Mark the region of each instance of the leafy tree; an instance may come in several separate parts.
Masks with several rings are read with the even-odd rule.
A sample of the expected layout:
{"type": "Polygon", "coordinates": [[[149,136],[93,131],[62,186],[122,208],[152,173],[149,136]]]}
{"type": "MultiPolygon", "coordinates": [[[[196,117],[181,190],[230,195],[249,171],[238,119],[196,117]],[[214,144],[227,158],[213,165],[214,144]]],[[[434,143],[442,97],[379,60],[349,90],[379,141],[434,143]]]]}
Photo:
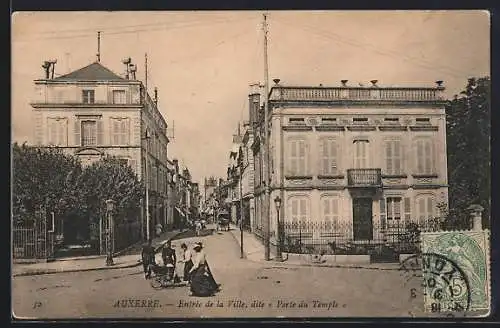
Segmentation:
{"type": "Polygon", "coordinates": [[[77,205],[80,204],[78,196],[75,192],[73,183],[75,179],[81,172],[81,166],[79,162],[75,157],[64,154],[59,148],[40,148],[27,146],[26,144],[20,145],[16,143],[13,146],[13,215],[17,222],[25,222],[30,217],[32,217],[36,210],[43,206],[59,215],[67,215],[72,212],[78,212],[77,205]]]}
{"type": "Polygon", "coordinates": [[[483,216],[483,224],[489,227],[490,205],[490,194],[491,190],[490,179],[490,77],[470,78],[464,91],[450,101],[446,108],[447,120],[447,147],[450,202],[450,209],[447,221],[449,226],[457,228],[469,228],[469,223],[467,207],[475,203],[482,205],[485,209],[483,216]]]}

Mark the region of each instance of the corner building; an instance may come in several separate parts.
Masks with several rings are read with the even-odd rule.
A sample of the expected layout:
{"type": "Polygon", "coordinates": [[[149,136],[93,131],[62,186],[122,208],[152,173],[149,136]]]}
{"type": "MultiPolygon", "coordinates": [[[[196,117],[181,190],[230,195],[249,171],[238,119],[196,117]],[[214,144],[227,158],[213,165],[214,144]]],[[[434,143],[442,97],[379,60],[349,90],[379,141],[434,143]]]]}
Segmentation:
{"type": "MultiPolygon", "coordinates": [[[[282,236],[284,243],[299,239],[304,246],[340,248],[355,244],[381,244],[398,237],[401,228],[411,223],[421,225],[440,215],[438,208],[448,203],[446,147],[446,125],[442,82],[438,81],[435,87],[380,87],[374,79],[370,87],[350,87],[345,79],[339,87],[284,86],[276,83],[270,90],[269,101],[271,175],[269,217],[271,246],[277,245],[278,218],[274,200],[278,195],[282,200],[280,215],[283,229],[282,236]]],[[[266,218],[262,175],[265,168],[265,160],[262,141],[264,113],[257,93],[250,94],[250,116],[256,132],[254,147],[255,161],[255,233],[261,237],[266,218]]]]}

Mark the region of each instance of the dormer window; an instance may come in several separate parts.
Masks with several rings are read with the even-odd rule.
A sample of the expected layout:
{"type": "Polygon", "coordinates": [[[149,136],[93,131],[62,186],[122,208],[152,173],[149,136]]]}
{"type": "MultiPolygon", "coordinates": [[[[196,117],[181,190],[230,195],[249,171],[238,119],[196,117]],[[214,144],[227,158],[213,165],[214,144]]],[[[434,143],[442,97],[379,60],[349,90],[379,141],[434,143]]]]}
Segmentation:
{"type": "Polygon", "coordinates": [[[399,118],[395,118],[387,117],[388,118],[384,118],[384,122],[392,123],[396,123],[399,122],[399,118]]]}
{"type": "Polygon", "coordinates": [[[305,124],[304,118],[289,118],[289,123],[292,124],[305,124]]]}
{"type": "Polygon", "coordinates": [[[416,124],[430,124],[430,118],[416,118],[416,124]]]}

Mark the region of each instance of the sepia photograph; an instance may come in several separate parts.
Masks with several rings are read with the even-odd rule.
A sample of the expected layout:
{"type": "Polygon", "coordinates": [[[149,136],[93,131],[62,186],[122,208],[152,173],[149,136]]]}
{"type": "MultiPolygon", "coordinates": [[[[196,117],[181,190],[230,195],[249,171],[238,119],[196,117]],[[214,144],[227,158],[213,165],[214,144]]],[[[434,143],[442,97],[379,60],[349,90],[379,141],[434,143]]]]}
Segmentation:
{"type": "Polygon", "coordinates": [[[491,216],[490,149],[490,14],[487,10],[285,11],[17,11],[11,15],[11,296],[12,320],[132,319],[345,318],[485,318],[491,314],[491,273],[490,244],[491,216]]]}

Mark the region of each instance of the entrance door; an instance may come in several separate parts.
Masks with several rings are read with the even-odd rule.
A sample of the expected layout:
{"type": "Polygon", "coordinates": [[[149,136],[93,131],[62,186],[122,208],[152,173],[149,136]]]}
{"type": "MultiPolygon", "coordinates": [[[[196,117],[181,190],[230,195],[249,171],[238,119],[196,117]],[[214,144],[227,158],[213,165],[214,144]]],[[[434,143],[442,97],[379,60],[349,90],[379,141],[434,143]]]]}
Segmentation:
{"type": "Polygon", "coordinates": [[[372,240],[373,238],[372,206],[372,198],[353,198],[353,236],[354,240],[372,240]]]}

